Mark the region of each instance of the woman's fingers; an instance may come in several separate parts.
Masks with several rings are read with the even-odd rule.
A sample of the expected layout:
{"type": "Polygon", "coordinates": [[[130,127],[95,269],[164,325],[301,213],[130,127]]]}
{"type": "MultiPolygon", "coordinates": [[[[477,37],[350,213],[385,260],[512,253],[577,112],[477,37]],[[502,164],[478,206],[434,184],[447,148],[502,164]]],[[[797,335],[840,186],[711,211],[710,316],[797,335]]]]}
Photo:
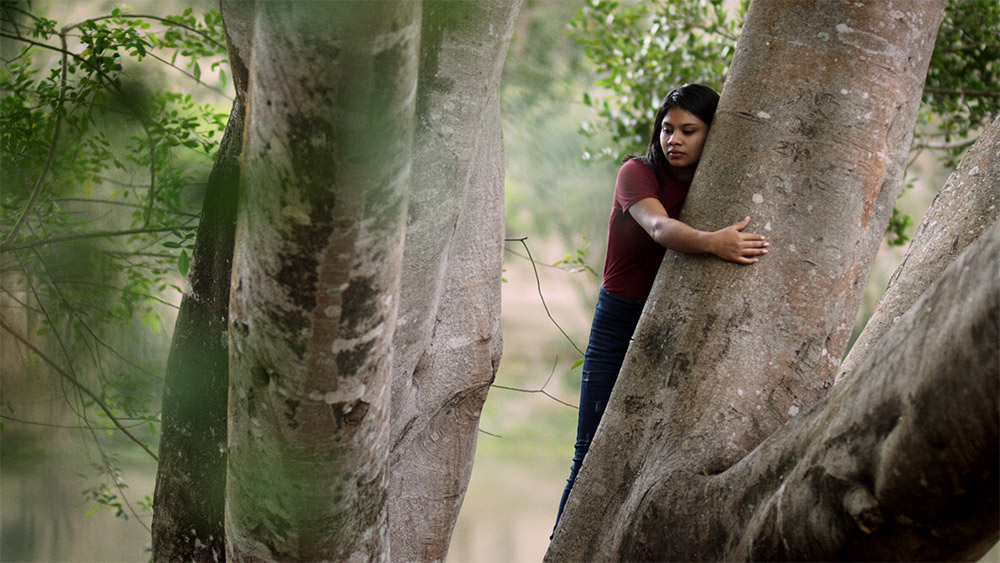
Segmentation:
{"type": "Polygon", "coordinates": [[[746,228],[751,220],[748,215],[742,220],[727,227],[722,232],[728,231],[727,240],[728,249],[719,255],[727,260],[746,265],[753,264],[759,261],[758,257],[768,253],[767,249],[770,245],[765,236],[758,233],[745,233],[741,230],[746,228]]]}
{"type": "Polygon", "coordinates": [[[742,235],[740,243],[741,250],[748,253],[755,254],[766,254],[770,243],[766,241],[765,236],[753,233],[741,233],[742,235]]]}

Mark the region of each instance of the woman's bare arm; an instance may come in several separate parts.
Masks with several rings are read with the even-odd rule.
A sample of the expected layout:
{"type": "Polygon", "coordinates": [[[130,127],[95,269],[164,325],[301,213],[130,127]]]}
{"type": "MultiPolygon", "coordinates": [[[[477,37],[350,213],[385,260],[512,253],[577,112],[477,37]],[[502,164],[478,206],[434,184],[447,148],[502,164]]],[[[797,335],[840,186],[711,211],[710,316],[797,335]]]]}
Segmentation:
{"type": "Polygon", "coordinates": [[[739,222],[714,232],[702,231],[694,228],[680,221],[670,218],[660,202],[654,198],[646,198],[632,205],[627,211],[657,243],[669,249],[686,254],[711,253],[723,259],[741,264],[752,264],[757,262],[760,255],[766,254],[769,244],[764,236],[759,234],[741,232],[749,223],[749,216],[739,222]]]}

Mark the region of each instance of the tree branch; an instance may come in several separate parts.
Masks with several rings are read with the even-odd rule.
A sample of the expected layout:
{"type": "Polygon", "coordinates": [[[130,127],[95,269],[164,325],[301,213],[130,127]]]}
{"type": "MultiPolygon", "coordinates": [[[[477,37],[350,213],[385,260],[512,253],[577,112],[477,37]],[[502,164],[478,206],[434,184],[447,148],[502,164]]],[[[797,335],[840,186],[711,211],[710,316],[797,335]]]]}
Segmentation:
{"type": "Polygon", "coordinates": [[[171,226],[173,227],[144,228],[114,231],[101,231],[64,236],[26,242],[18,244],[6,244],[0,245],[0,252],[6,252],[71,241],[95,238],[123,236],[138,234],[160,233],[164,232],[197,230],[197,226],[171,226]]]}
{"type": "Polygon", "coordinates": [[[505,239],[506,242],[520,242],[523,246],[531,263],[534,273],[537,289],[544,309],[548,317],[551,321],[563,335],[580,354],[584,356],[584,353],[553,317],[546,303],[542,290],[537,268],[526,241],[527,237],[509,238],[505,239]]]}
{"type": "Polygon", "coordinates": [[[1000,98],[1000,92],[979,90],[963,90],[934,88],[926,88],[925,86],[924,91],[926,93],[939,95],[952,96],[977,97],[996,98],[1000,98]]]}
{"type": "Polygon", "coordinates": [[[1000,368],[998,354],[1000,286],[995,267],[1000,257],[1000,222],[969,246],[881,339],[855,371],[811,409],[795,417],[735,465],[716,475],[697,475],[675,467],[646,489],[617,545],[617,560],[976,560],[996,542],[998,529],[997,456],[997,403],[1000,368]]]}
{"type": "Polygon", "coordinates": [[[578,410],[577,406],[562,400],[547,392],[545,388],[551,380],[554,374],[556,365],[558,362],[558,356],[555,361],[548,377],[543,385],[538,389],[527,389],[517,388],[501,385],[495,383],[491,384],[491,387],[511,391],[527,393],[540,393],[561,404],[578,410]]]}
{"type": "Polygon", "coordinates": [[[925,141],[916,142],[911,146],[911,150],[928,149],[942,150],[961,149],[971,146],[978,140],[978,137],[974,137],[950,143],[944,142],[925,141]]]}
{"type": "Polygon", "coordinates": [[[59,375],[96,403],[115,426],[150,455],[154,460],[158,460],[157,455],[143,442],[128,430],[119,420],[107,404],[99,397],[82,384],[72,375],[61,367],[57,363],[8,323],[4,317],[0,316],[0,327],[38,356],[44,362],[50,366],[59,375]]]}
{"type": "Polygon", "coordinates": [[[210,35],[198,29],[191,27],[186,24],[168,18],[147,14],[118,14],[117,16],[109,15],[92,18],[87,21],[97,21],[116,18],[147,19],[182,28],[193,33],[200,35],[213,44],[217,48],[224,51],[226,49],[225,45],[219,42],[210,35]]]}
{"type": "Polygon", "coordinates": [[[33,188],[29,200],[12,229],[0,246],[7,246],[12,244],[37,202],[54,159],[63,116],[62,108],[64,104],[68,69],[68,50],[64,31],[59,34],[62,47],[61,54],[61,69],[59,97],[54,111],[56,116],[48,153],[46,160],[33,188]]]}

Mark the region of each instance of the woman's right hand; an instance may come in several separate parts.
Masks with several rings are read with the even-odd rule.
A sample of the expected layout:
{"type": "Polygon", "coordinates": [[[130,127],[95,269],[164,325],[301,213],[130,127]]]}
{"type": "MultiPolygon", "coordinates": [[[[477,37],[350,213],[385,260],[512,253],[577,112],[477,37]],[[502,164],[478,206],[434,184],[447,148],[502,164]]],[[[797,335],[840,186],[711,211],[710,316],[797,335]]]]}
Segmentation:
{"type": "Polygon", "coordinates": [[[746,233],[742,232],[750,222],[750,216],[739,222],[709,234],[709,251],[720,258],[741,264],[752,264],[757,262],[760,256],[766,254],[769,244],[764,236],[756,233],[746,233]]]}

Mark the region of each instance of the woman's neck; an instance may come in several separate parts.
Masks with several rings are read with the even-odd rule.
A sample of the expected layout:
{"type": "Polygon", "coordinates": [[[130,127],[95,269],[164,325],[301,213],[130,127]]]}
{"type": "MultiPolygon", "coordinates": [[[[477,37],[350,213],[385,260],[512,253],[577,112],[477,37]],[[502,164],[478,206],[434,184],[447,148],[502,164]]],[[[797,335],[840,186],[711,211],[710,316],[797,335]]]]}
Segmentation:
{"type": "Polygon", "coordinates": [[[681,168],[668,165],[666,167],[669,175],[676,180],[680,182],[689,183],[692,181],[696,169],[694,166],[681,168]]]}

